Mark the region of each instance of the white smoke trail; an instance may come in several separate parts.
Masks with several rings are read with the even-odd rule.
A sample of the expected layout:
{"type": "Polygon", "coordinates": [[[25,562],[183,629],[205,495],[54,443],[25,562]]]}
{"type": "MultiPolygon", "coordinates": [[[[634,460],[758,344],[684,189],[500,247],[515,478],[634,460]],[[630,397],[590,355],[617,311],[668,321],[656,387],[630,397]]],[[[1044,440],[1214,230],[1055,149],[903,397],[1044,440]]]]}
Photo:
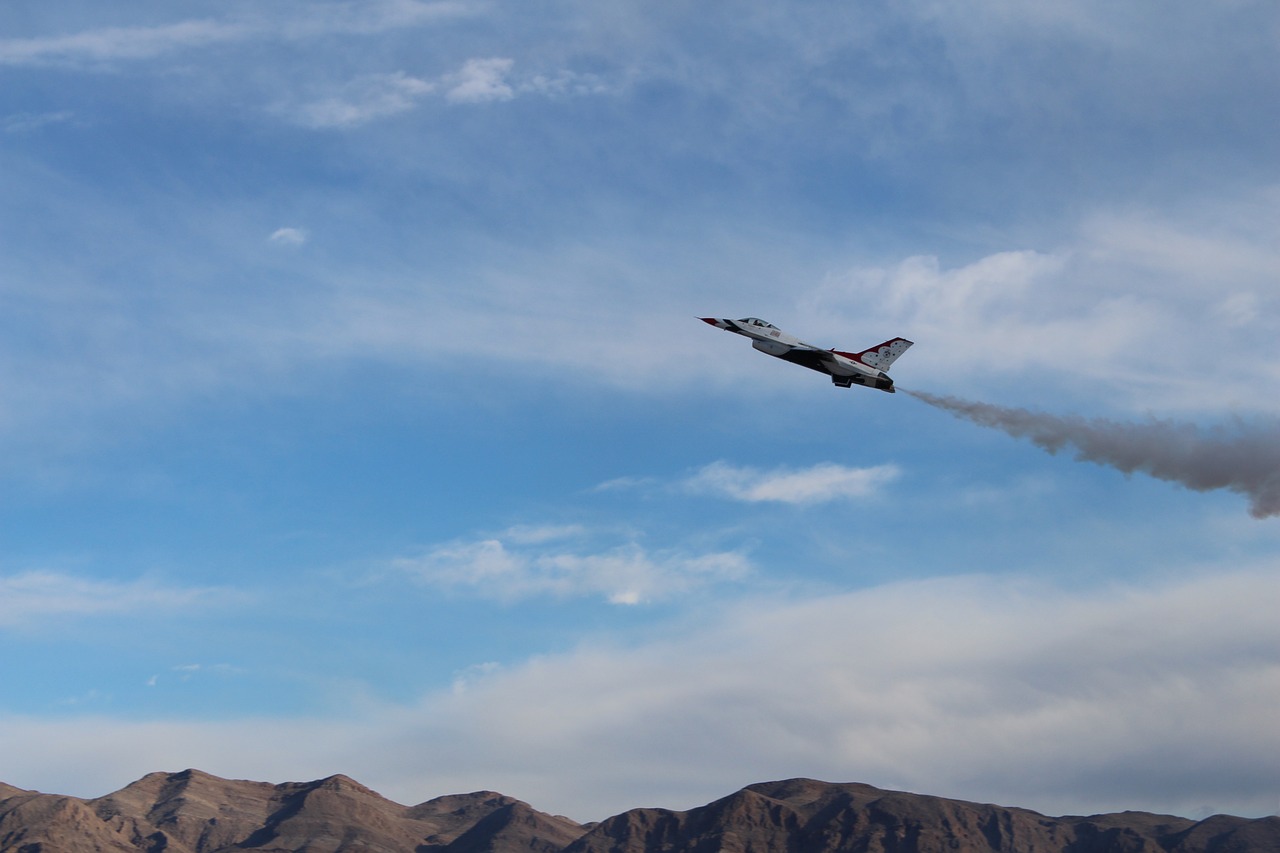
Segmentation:
{"type": "Polygon", "coordinates": [[[920,400],[978,424],[999,429],[1014,437],[1025,438],[1052,454],[1069,445],[1074,448],[1078,459],[1112,467],[1126,473],[1140,472],[1199,491],[1226,489],[1245,495],[1250,501],[1250,514],[1256,518],[1280,515],[1280,427],[1249,426],[1241,423],[1204,430],[1193,425],[1160,420],[1132,423],[1056,415],[1016,408],[1008,408],[945,396],[900,389],[920,400]]]}

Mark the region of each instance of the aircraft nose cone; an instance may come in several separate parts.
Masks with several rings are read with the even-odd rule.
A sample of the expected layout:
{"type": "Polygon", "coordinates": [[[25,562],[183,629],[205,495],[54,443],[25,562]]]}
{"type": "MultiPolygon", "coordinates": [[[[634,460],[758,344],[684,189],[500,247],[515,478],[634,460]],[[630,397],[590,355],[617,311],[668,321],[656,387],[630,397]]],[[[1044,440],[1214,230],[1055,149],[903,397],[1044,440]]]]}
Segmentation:
{"type": "Polygon", "coordinates": [[[703,322],[718,328],[724,329],[728,327],[725,321],[717,318],[709,317],[703,317],[705,318],[700,318],[703,322]]]}

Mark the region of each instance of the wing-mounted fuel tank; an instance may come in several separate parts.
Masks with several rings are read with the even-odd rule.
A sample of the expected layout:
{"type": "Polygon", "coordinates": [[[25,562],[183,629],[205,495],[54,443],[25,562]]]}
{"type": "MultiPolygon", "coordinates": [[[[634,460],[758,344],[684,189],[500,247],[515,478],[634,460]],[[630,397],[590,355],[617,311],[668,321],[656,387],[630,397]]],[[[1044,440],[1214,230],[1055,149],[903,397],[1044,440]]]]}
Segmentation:
{"type": "Polygon", "coordinates": [[[777,341],[762,340],[756,339],[752,341],[752,345],[755,349],[773,356],[781,356],[790,351],[794,347],[777,341]]]}

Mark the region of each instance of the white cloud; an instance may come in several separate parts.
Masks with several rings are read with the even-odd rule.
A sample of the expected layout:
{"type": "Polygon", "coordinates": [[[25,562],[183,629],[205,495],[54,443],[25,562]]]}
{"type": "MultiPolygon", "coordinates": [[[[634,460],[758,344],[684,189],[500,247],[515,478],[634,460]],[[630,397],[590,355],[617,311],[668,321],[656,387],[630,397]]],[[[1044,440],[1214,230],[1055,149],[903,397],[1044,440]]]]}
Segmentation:
{"type": "Polygon", "coordinates": [[[305,230],[292,227],[282,227],[271,234],[269,238],[270,242],[282,245],[291,246],[300,246],[307,242],[308,236],[305,230]]]}
{"type": "Polygon", "coordinates": [[[465,692],[475,680],[487,678],[502,671],[503,667],[500,663],[493,661],[488,661],[470,666],[459,672],[455,673],[451,687],[453,693],[460,693],[465,692]]]}
{"type": "Polygon", "coordinates": [[[424,2],[420,0],[372,0],[368,2],[307,3],[301,16],[280,21],[274,28],[287,37],[300,39],[335,34],[358,35],[373,35],[388,31],[414,27],[422,24],[475,15],[479,10],[478,5],[462,0],[443,0],[439,2],[424,2]]]}
{"type": "Polygon", "coordinates": [[[991,254],[967,264],[947,268],[933,256],[914,256],[888,267],[862,267],[830,278],[801,299],[800,320],[809,339],[835,338],[850,326],[875,327],[916,340],[917,345],[895,368],[895,379],[906,389],[939,382],[969,396],[998,382],[1037,376],[1059,387],[1086,385],[1135,409],[1274,410],[1275,396],[1256,393],[1271,384],[1280,367],[1267,343],[1280,335],[1272,284],[1280,274],[1279,221],[1265,201],[1276,196],[1273,188],[1227,202],[1202,199],[1198,212],[1170,218],[1143,212],[1097,214],[1083,219],[1077,236],[1055,251],[1012,250],[991,254]]]}
{"type": "MultiPolygon", "coordinates": [[[[32,431],[56,420],[69,432],[86,419],[65,414],[167,406],[214,388],[236,392],[248,385],[277,386],[297,369],[367,360],[431,371],[499,371],[522,380],[609,385],[631,391],[682,388],[739,395],[748,380],[754,393],[782,395],[822,391],[823,377],[756,353],[744,341],[693,320],[716,306],[769,304],[766,288],[789,275],[790,257],[762,247],[769,241],[731,240],[700,247],[676,246],[674,260],[695,269],[734,258],[728,271],[706,271],[702,289],[644,286],[658,279],[646,250],[607,240],[605,245],[495,254],[466,269],[467,289],[449,286],[450,271],[369,267],[359,260],[309,272],[315,285],[304,291],[274,290],[268,298],[217,302],[190,288],[166,290],[150,301],[125,293],[112,301],[112,324],[87,307],[100,295],[93,284],[30,287],[33,310],[59,330],[58,346],[23,354],[10,345],[9,367],[2,367],[9,403],[0,417],[2,432],[32,431]],[[477,349],[521,352],[518,360],[463,359],[477,349]],[[602,304],[598,283],[606,278],[621,283],[602,304]],[[743,295],[739,278],[763,283],[743,295]]],[[[1046,406],[1073,390],[1099,407],[1127,407],[1144,412],[1276,410],[1280,397],[1263,392],[1280,379],[1280,359],[1271,343],[1280,337],[1273,285],[1256,278],[1225,286],[1161,275],[1090,251],[1084,239],[1058,252],[1003,252],[953,267],[923,256],[822,278],[821,268],[807,268],[793,314],[764,312],[768,318],[818,345],[858,349],[897,333],[917,342],[891,371],[900,386],[1000,401],[1046,406]]],[[[1236,224],[1241,215],[1217,217],[1235,238],[1265,254],[1263,238],[1236,224]]],[[[905,402],[855,388],[847,396],[876,405],[905,402]]]]}
{"type": "Polygon", "coordinates": [[[601,483],[593,487],[592,491],[602,492],[609,491],[622,491],[650,486],[658,483],[655,478],[648,477],[622,476],[601,483]]]}
{"type": "Polygon", "coordinates": [[[513,65],[513,60],[505,58],[469,59],[458,72],[446,78],[448,89],[446,97],[449,101],[459,103],[476,103],[509,100],[515,96],[515,92],[505,80],[513,65]]]}
{"type": "Polygon", "coordinates": [[[695,493],[713,494],[747,502],[775,502],[807,505],[847,499],[863,499],[875,496],[899,476],[899,469],[891,464],[864,468],[854,468],[827,462],[803,469],[780,468],[766,471],[749,467],[732,466],[724,462],[715,462],[704,467],[682,483],[683,488],[695,493]]]}
{"type": "Polygon", "coordinates": [[[356,126],[378,119],[406,112],[414,108],[419,99],[435,91],[436,83],[409,76],[402,72],[391,74],[368,75],[349,82],[335,95],[305,104],[292,111],[299,123],[312,128],[331,128],[356,126]]]}
{"type": "MultiPolygon", "coordinates": [[[[742,605],[635,650],[587,648],[504,671],[469,687],[467,695],[424,704],[421,738],[457,739],[449,760],[474,759],[455,786],[492,786],[494,775],[517,779],[552,754],[570,771],[542,776],[534,791],[557,791],[555,806],[582,815],[582,799],[620,784],[619,767],[630,777],[628,800],[586,815],[596,817],[625,804],[688,807],[751,781],[804,774],[1033,807],[1059,813],[1133,808],[1184,811],[1208,804],[1252,813],[1273,808],[1280,790],[1258,784],[1280,771],[1280,736],[1270,722],[1280,691],[1280,629],[1271,618],[1280,583],[1268,569],[1078,594],[1017,580],[976,577],[899,584],[816,600],[742,605]],[[481,733],[499,733],[476,756],[481,733]]],[[[405,765],[439,767],[439,750],[424,743],[424,752],[406,755],[405,765]]]]}
{"type": "MultiPolygon", "coordinates": [[[[1280,319],[1272,283],[1280,273],[1274,222],[1257,209],[1273,192],[1211,202],[1217,237],[1188,263],[1186,276],[1159,265],[1155,246],[1119,235],[1152,229],[1116,227],[1117,235],[1104,241],[1096,232],[1098,217],[1085,217],[1075,237],[1051,252],[1014,248],[950,267],[931,255],[910,256],[888,265],[859,267],[823,278],[815,268],[792,313],[770,314],[768,318],[815,344],[858,350],[896,334],[917,342],[891,371],[902,388],[946,389],[959,395],[988,394],[1031,382],[1038,394],[1080,389],[1108,404],[1146,411],[1275,409],[1280,398],[1257,390],[1273,386],[1280,364],[1269,343],[1280,336],[1280,319]]],[[[746,241],[713,245],[711,254],[743,258],[764,272],[735,267],[694,294],[639,286],[654,279],[647,260],[612,251],[608,272],[600,257],[577,247],[515,259],[519,269],[491,270],[464,299],[430,281],[417,289],[396,281],[343,289],[311,312],[329,325],[298,338],[326,351],[380,352],[391,358],[416,359],[472,346],[478,341],[500,341],[525,353],[520,369],[636,387],[684,385],[738,387],[746,376],[758,391],[809,388],[821,378],[751,351],[745,343],[690,320],[673,322],[682,313],[773,299],[766,286],[788,275],[785,259],[746,241]],[[628,284],[603,316],[594,290],[606,273],[628,284]],[[452,323],[428,340],[419,333],[423,323],[447,311],[452,323]],[[531,283],[555,278],[558,287],[531,300],[531,283]],[[761,283],[759,292],[742,293],[742,277],[761,283]]],[[[1172,247],[1181,235],[1210,234],[1190,213],[1159,227],[1172,247]]],[[[708,262],[699,250],[680,257],[688,266],[708,262]]]]}
{"type": "Polygon", "coordinates": [[[596,78],[565,71],[552,77],[537,75],[519,80],[510,80],[514,61],[508,58],[475,58],[466,61],[458,71],[441,75],[434,79],[424,79],[401,72],[366,75],[346,83],[336,93],[298,105],[283,105],[276,107],[278,112],[305,126],[318,129],[354,127],[415,109],[428,95],[439,94],[449,103],[470,104],[511,100],[523,94],[549,98],[607,93],[608,88],[596,78]]]}
{"type": "Polygon", "coordinates": [[[860,314],[860,325],[866,327],[868,309],[888,334],[907,336],[920,344],[899,364],[911,366],[907,373],[953,376],[966,372],[1000,374],[1063,361],[1069,351],[1088,350],[1101,362],[1121,344],[1142,320],[1142,314],[1126,303],[1093,303],[1077,314],[1045,310],[1053,300],[1069,256],[1028,251],[1009,251],[991,255],[963,267],[943,270],[937,258],[926,256],[911,257],[890,268],[862,268],[832,279],[806,297],[803,308],[807,321],[830,328],[844,324],[855,310],[860,314]]]}
{"type": "Polygon", "coordinates": [[[580,537],[588,533],[582,525],[518,525],[509,528],[501,533],[501,538],[513,543],[523,545],[535,545],[552,541],[580,537]]]}
{"type": "Polygon", "coordinates": [[[253,32],[247,25],[209,20],[193,20],[157,26],[108,28],[61,36],[0,40],[0,65],[30,65],[146,59],[177,51],[245,38],[253,32]]]}
{"type": "Polygon", "coordinates": [[[0,627],[40,625],[57,619],[105,614],[119,614],[158,610],[168,612],[184,610],[209,601],[225,597],[226,592],[210,589],[164,587],[145,581],[121,582],[97,580],[46,571],[30,571],[24,573],[0,576],[0,627]]]}
{"type": "Polygon", "coordinates": [[[196,767],[225,776],[282,781],[344,772],[403,803],[447,793],[490,788],[527,800],[541,809],[593,820],[635,805],[690,808],[755,781],[800,775],[1029,807],[1055,814],[1141,809],[1188,815],[1209,809],[1249,815],[1270,814],[1280,802],[1280,734],[1273,721],[1280,694],[1280,576],[1271,565],[1090,590],[1072,591],[1004,576],[932,579],[807,600],[743,602],[655,632],[649,642],[629,647],[591,644],[510,666],[479,662],[451,685],[411,705],[360,706],[360,714],[339,719],[245,720],[234,722],[128,721],[91,717],[41,721],[10,716],[0,721],[0,744],[9,783],[64,793],[100,795],[158,768],[196,767]]]}
{"type": "Polygon", "coordinates": [[[1230,326],[1235,327],[1245,327],[1260,319],[1259,300],[1256,294],[1251,292],[1237,292],[1228,296],[1219,303],[1215,310],[1216,314],[1230,326]]]}
{"type": "Polygon", "coordinates": [[[713,584],[741,580],[751,571],[746,558],[734,551],[692,555],[670,549],[652,554],[633,542],[603,549],[588,549],[584,542],[561,543],[558,548],[544,547],[579,533],[579,528],[558,528],[536,531],[517,527],[504,538],[442,544],[418,556],[397,558],[391,565],[426,585],[462,591],[487,599],[507,602],[545,595],[560,598],[600,596],[612,604],[633,605],[670,599],[713,584]]]}

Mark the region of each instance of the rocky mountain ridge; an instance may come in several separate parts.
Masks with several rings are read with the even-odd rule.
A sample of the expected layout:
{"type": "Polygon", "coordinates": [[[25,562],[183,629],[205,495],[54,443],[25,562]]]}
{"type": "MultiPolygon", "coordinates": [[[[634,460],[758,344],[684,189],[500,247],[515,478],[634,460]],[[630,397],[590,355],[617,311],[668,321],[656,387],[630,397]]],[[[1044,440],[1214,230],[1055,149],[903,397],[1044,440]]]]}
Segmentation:
{"type": "Polygon", "coordinates": [[[0,853],[231,853],[237,851],[312,853],[687,853],[1035,853],[1273,853],[1280,850],[1280,817],[1250,819],[1219,815],[1203,821],[1135,812],[1085,817],[1047,817],[1033,811],[883,790],[859,783],[836,784],[801,779],[755,784],[707,805],[685,811],[640,808],[588,825],[538,811],[522,801],[491,792],[444,796],[415,806],[400,806],[344,775],[305,783],[272,784],[224,779],[194,770],[177,773],[152,773],[117,792],[93,800],[23,790],[0,782],[0,853]]]}

